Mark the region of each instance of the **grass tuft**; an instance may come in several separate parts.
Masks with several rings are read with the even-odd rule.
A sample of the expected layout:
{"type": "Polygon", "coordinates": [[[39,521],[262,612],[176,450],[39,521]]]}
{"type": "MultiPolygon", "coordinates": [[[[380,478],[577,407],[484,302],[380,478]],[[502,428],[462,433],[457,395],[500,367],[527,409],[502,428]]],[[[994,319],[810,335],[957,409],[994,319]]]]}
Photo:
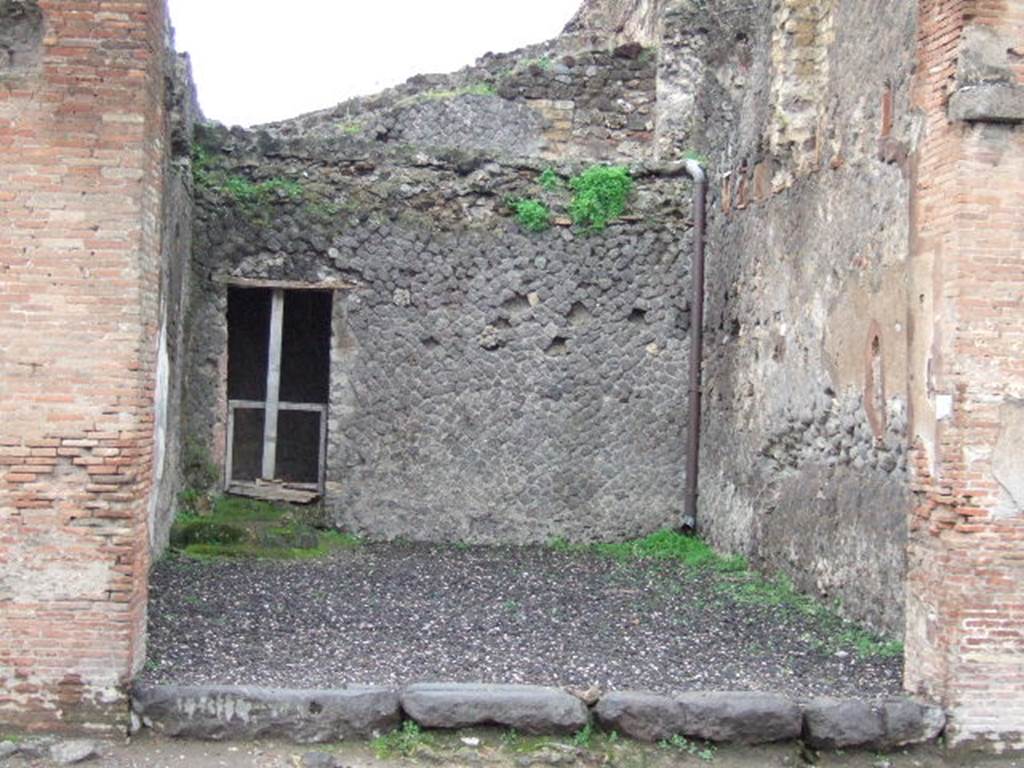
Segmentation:
{"type": "Polygon", "coordinates": [[[746,559],[738,556],[726,557],[717,554],[704,542],[697,537],[669,530],[663,530],[633,541],[595,544],[592,548],[599,554],[622,561],[637,559],[673,560],[694,568],[707,568],[721,572],[734,572],[745,571],[747,567],[746,559]]]}
{"type": "Polygon", "coordinates": [[[401,728],[379,736],[372,740],[371,745],[378,759],[385,759],[398,756],[407,758],[413,756],[420,747],[429,745],[433,743],[433,739],[429,734],[425,733],[417,723],[411,720],[405,720],[401,728]]]}

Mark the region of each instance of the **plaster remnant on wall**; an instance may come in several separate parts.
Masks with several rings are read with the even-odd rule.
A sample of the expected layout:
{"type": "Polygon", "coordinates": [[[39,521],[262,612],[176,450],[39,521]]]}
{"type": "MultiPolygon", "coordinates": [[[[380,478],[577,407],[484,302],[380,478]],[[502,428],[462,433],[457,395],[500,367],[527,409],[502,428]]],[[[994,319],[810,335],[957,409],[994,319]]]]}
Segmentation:
{"type": "Polygon", "coordinates": [[[999,408],[1000,433],[992,454],[992,474],[1008,495],[1012,513],[1019,514],[1024,510],[1024,400],[1009,400],[999,408]]]}
{"type": "Polygon", "coordinates": [[[28,74],[37,69],[41,61],[42,45],[45,28],[45,19],[37,0],[0,0],[0,80],[6,77],[24,75],[28,74]]]}
{"type": "MultiPolygon", "coordinates": [[[[833,23],[833,0],[780,0],[775,8],[772,50],[773,77],[771,86],[774,115],[769,136],[769,146],[773,156],[792,159],[791,167],[798,177],[814,170],[819,164],[822,150],[827,88],[830,73],[829,56],[830,48],[835,39],[833,23]]],[[[784,181],[775,179],[775,186],[785,185],[784,181]]]]}
{"type": "Polygon", "coordinates": [[[108,599],[108,590],[111,582],[109,565],[105,561],[74,554],[82,548],[81,536],[59,531],[25,533],[22,540],[27,544],[51,553],[49,558],[34,557],[31,561],[20,558],[7,562],[0,576],[0,601],[37,602],[43,603],[54,600],[71,600],[101,601],[108,599]]]}

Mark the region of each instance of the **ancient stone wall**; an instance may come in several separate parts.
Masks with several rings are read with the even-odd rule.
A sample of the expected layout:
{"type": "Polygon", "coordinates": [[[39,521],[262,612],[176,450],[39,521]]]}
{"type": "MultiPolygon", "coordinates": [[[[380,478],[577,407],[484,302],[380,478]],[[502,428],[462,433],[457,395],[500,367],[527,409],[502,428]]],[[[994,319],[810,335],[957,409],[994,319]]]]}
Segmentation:
{"type": "MultiPolygon", "coordinates": [[[[544,192],[537,180],[546,164],[523,160],[507,165],[483,155],[418,150],[397,153],[354,137],[330,141],[279,141],[240,132],[211,131],[205,138],[214,174],[244,175],[255,183],[268,179],[295,180],[303,189],[299,195],[281,195],[261,210],[247,209],[214,184],[201,190],[196,231],[196,276],[204,279],[194,307],[187,429],[223,451],[226,282],[238,278],[314,283],[346,279],[357,287],[335,293],[326,506],[336,524],[375,537],[486,543],[544,542],[556,537],[587,541],[640,535],[678,522],[681,509],[689,251],[689,183],[639,174],[627,219],[589,236],[564,223],[542,233],[523,232],[506,204],[511,197],[542,195],[554,206],[569,199],[568,189],[544,192]]],[[[558,167],[562,180],[579,167],[558,167]]]]}
{"type": "Polygon", "coordinates": [[[143,661],[149,548],[148,520],[153,482],[161,259],[161,208],[166,146],[164,46],[166,9],[156,0],[128,0],[118,5],[25,0],[5,0],[0,5],[0,321],[4,333],[0,361],[0,622],[0,723],[33,728],[87,730],[126,725],[124,686],[143,661]]]}
{"type": "Polygon", "coordinates": [[[899,636],[902,631],[907,509],[910,505],[907,466],[908,389],[906,363],[909,196],[907,157],[915,126],[908,106],[915,26],[914,11],[899,4],[808,2],[675,4],[665,16],[658,93],[682,93],[658,131],[661,154],[693,150],[707,158],[713,181],[708,249],[704,430],[698,526],[719,548],[746,555],[767,571],[785,574],[801,589],[838,602],[846,613],[899,636]]]}
{"type": "Polygon", "coordinates": [[[282,137],[323,138],[350,137],[367,139],[384,144],[484,151],[499,157],[539,156],[554,159],[583,158],[591,160],[628,161],[648,156],[654,139],[657,51],[634,43],[612,48],[586,49],[572,36],[506,54],[488,54],[472,66],[448,75],[421,75],[381,94],[354,99],[333,108],[264,127],[270,134],[282,137]]]}

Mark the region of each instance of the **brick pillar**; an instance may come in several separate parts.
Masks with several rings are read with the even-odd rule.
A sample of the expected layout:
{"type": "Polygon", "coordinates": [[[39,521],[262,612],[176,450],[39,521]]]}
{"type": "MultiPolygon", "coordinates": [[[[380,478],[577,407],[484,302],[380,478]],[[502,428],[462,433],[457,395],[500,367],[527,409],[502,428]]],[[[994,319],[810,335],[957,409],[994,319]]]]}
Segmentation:
{"type": "Polygon", "coordinates": [[[915,162],[912,259],[913,334],[911,348],[917,504],[910,523],[906,687],[943,702],[951,714],[950,736],[953,743],[986,742],[997,749],[1024,747],[1024,334],[1024,108],[1015,116],[1013,104],[1024,106],[1024,62],[1010,50],[1024,40],[1024,0],[921,0],[916,102],[926,121],[915,162]]]}
{"type": "Polygon", "coordinates": [[[23,0],[10,19],[0,19],[0,28],[22,25],[22,49],[0,62],[0,528],[0,726],[91,731],[123,724],[127,717],[123,687],[143,660],[149,553],[146,514],[152,489],[153,403],[160,241],[160,204],[164,149],[163,72],[166,14],[162,0],[37,0],[23,0]]]}

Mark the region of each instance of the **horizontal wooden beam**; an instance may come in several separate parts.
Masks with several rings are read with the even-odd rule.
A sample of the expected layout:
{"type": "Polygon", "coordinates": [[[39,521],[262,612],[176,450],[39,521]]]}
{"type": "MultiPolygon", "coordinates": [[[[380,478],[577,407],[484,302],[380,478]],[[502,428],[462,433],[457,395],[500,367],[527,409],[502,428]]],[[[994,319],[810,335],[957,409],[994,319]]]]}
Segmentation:
{"type": "MultiPolygon", "coordinates": [[[[279,410],[301,411],[325,413],[327,409],[327,404],[309,403],[296,403],[281,401],[277,404],[279,410]]],[[[229,407],[232,409],[249,409],[262,410],[266,408],[266,401],[248,400],[229,400],[229,407]]]]}
{"type": "Polygon", "coordinates": [[[350,290],[363,287],[357,283],[344,280],[339,278],[323,280],[315,282],[265,279],[261,278],[248,278],[225,275],[215,275],[212,282],[237,287],[281,289],[294,290],[350,290]]]}

